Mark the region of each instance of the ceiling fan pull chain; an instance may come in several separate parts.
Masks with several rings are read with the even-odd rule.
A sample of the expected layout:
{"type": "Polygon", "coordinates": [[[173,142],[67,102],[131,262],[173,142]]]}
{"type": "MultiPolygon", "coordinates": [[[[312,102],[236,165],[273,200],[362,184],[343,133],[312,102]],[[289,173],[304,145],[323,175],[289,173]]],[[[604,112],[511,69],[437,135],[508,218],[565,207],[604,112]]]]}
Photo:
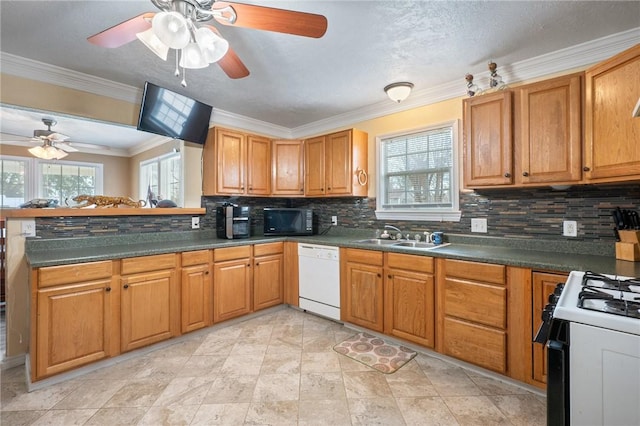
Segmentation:
{"type": "Polygon", "coordinates": [[[186,76],[186,68],[183,67],[182,70],[183,80],[182,78],[181,85],[183,87],[187,87],[186,76]]]}
{"type": "Polygon", "coordinates": [[[179,67],[179,50],[176,50],[176,63],[175,74],[174,72],[175,77],[179,77],[180,76],[179,67]]]}

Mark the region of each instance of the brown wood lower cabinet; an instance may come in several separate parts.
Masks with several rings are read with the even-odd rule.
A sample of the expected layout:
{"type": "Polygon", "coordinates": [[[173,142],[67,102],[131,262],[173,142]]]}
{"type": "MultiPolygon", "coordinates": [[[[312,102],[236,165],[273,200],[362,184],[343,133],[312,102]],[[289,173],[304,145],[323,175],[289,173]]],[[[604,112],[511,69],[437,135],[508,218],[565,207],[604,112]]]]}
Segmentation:
{"type": "Polygon", "coordinates": [[[33,289],[31,319],[32,323],[31,370],[32,380],[37,380],[93,362],[109,357],[112,353],[111,347],[113,326],[112,315],[114,300],[118,296],[117,281],[113,276],[112,261],[89,262],[82,265],[67,265],[41,268],[32,272],[33,289]]]}
{"type": "Polygon", "coordinates": [[[121,291],[121,351],[128,351],[177,336],[180,332],[179,291],[178,282],[176,278],[176,254],[168,254],[135,258],[123,259],[121,265],[121,271],[122,275],[120,279],[121,291]],[[130,275],[124,274],[133,271],[137,272],[130,275]]]}
{"type": "MultiPolygon", "coordinates": [[[[553,293],[557,284],[566,281],[568,275],[556,273],[533,272],[532,277],[533,284],[532,293],[532,317],[531,342],[541,323],[542,312],[545,306],[548,302],[548,296],[553,293]]],[[[532,384],[542,387],[546,384],[547,378],[547,352],[546,347],[541,344],[531,343],[532,357],[532,384]]]]}
{"type": "Polygon", "coordinates": [[[352,323],[423,345],[433,349],[435,343],[434,334],[435,311],[434,292],[434,258],[394,253],[385,253],[369,250],[343,249],[341,253],[342,264],[341,313],[343,321],[352,323]]]}
{"type": "Polygon", "coordinates": [[[212,319],[212,276],[211,272],[212,250],[201,250],[199,251],[186,252],[181,254],[182,267],[181,272],[181,329],[182,333],[193,331],[211,325],[212,319]]]}
{"type": "Polygon", "coordinates": [[[502,265],[497,265],[447,259],[439,262],[438,306],[439,314],[439,333],[437,350],[443,353],[503,374],[507,373],[507,304],[506,267],[502,265]]]}
{"type": "Polygon", "coordinates": [[[256,311],[281,304],[284,300],[283,273],[283,256],[284,247],[282,242],[260,244],[254,246],[253,281],[253,310],[256,311]]]}
{"type": "Polygon", "coordinates": [[[213,322],[216,323],[247,314],[251,312],[251,295],[252,277],[251,254],[251,246],[239,246],[214,250],[214,288],[213,305],[214,309],[213,322]]]}
{"type": "Polygon", "coordinates": [[[434,258],[393,253],[385,253],[384,310],[384,329],[385,333],[432,348],[435,344],[434,325],[435,321],[434,282],[434,258]]]}

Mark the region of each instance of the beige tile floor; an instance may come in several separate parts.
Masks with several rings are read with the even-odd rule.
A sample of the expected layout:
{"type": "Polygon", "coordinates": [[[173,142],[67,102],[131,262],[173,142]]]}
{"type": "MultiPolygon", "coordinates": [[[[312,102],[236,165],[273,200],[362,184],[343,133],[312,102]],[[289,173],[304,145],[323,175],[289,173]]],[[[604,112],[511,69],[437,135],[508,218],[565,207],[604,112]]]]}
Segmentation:
{"type": "Polygon", "coordinates": [[[24,381],[24,368],[20,367],[1,372],[1,425],[244,425],[494,425],[545,425],[545,398],[521,388],[471,371],[422,353],[392,375],[380,373],[333,351],[333,346],[356,332],[334,322],[288,308],[224,327],[196,333],[164,348],[140,355],[67,381],[27,393],[24,381]]]}

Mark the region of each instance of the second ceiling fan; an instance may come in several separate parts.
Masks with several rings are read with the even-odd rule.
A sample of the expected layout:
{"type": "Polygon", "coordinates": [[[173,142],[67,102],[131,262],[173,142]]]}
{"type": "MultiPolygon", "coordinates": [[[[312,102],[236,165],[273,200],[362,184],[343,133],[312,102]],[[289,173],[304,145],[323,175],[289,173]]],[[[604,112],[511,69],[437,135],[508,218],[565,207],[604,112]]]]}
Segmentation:
{"type": "MultiPolygon", "coordinates": [[[[176,75],[180,75],[178,67],[185,68],[203,68],[216,61],[230,78],[236,79],[248,76],[250,72],[213,25],[201,24],[213,19],[223,25],[249,28],[315,38],[320,38],[325,34],[327,27],[327,19],[321,15],[253,5],[212,0],[150,0],[161,12],[147,12],[125,21],[92,36],[88,37],[88,41],[99,46],[110,48],[116,48],[135,40],[139,39],[157,55],[166,61],[168,49],[174,49],[180,52],[180,59],[176,51],[176,75]]],[[[182,85],[187,86],[183,77],[182,85]]]]}

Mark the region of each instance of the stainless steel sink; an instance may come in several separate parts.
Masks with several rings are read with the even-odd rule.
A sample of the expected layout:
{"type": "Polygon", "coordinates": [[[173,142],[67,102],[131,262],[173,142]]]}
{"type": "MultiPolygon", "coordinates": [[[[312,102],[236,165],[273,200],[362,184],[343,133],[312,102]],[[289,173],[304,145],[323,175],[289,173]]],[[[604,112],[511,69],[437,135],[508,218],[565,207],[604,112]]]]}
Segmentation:
{"type": "Polygon", "coordinates": [[[378,245],[392,245],[399,242],[395,240],[383,239],[370,238],[372,239],[367,239],[352,241],[355,243],[365,244],[378,245]]]}
{"type": "Polygon", "coordinates": [[[449,243],[437,244],[424,242],[410,241],[403,241],[401,242],[397,242],[393,245],[397,247],[411,248],[415,249],[428,250],[435,249],[449,245],[449,243]]]}
{"type": "Polygon", "coordinates": [[[432,243],[412,241],[405,240],[401,241],[395,240],[370,238],[372,239],[367,239],[352,241],[355,243],[382,246],[390,246],[408,248],[420,250],[430,250],[435,249],[449,245],[449,243],[447,243],[436,245],[432,243]]]}

